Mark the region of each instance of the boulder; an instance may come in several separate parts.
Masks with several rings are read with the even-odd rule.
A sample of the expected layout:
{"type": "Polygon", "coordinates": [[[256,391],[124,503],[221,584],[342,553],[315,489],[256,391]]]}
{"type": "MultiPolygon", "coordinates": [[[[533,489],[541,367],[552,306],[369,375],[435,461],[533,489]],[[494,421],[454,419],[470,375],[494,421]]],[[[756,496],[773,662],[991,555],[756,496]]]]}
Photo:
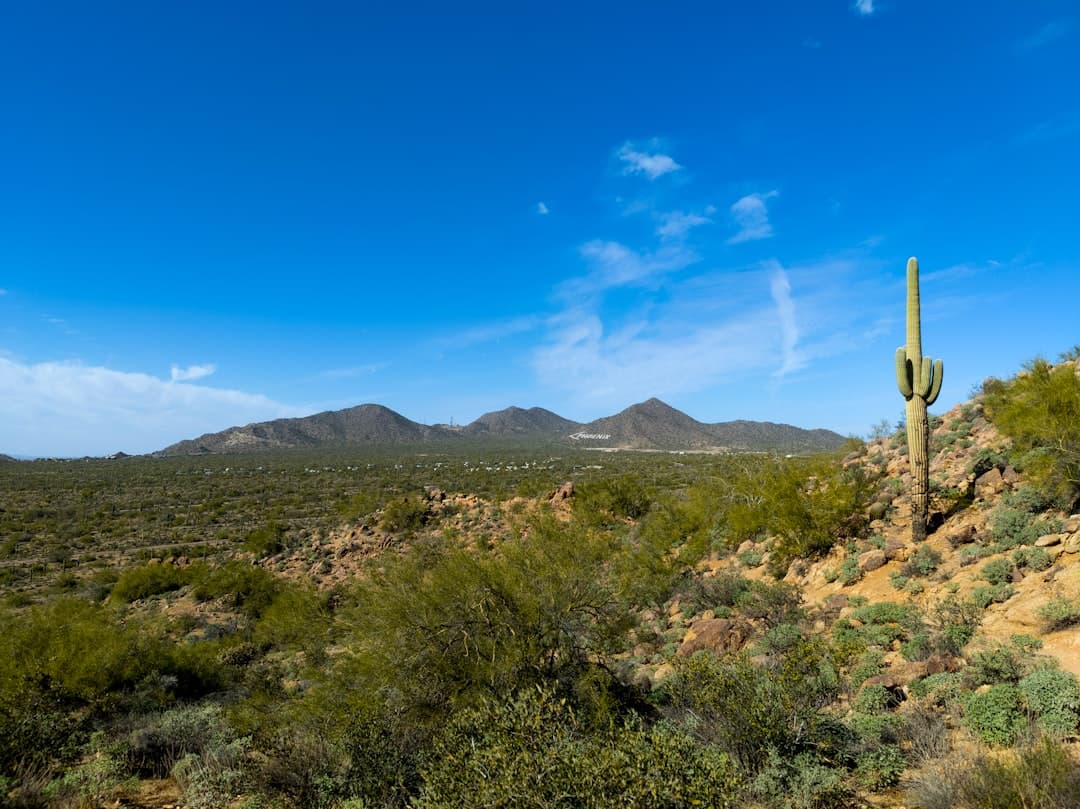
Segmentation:
{"type": "Polygon", "coordinates": [[[698,651],[707,650],[718,652],[732,652],[740,650],[750,636],[750,627],[741,621],[722,618],[714,618],[707,620],[696,620],[690,627],[676,653],[679,657],[687,657],[698,651]]]}
{"type": "Polygon", "coordinates": [[[885,551],[877,549],[872,549],[861,554],[858,558],[858,565],[860,570],[864,573],[870,572],[884,566],[888,560],[885,551]]]}

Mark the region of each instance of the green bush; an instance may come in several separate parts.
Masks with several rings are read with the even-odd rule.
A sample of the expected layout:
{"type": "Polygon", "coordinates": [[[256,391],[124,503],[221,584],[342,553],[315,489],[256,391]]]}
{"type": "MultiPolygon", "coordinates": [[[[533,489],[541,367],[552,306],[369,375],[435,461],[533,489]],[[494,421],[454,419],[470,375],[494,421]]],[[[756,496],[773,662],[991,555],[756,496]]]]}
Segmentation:
{"type": "Polygon", "coordinates": [[[942,559],[941,554],[936,551],[928,545],[923,544],[919,546],[906,563],[902,569],[902,574],[911,577],[919,576],[924,577],[929,575],[935,571],[941,563],[942,559]]]}
{"type": "Polygon", "coordinates": [[[718,657],[704,653],[676,661],[676,674],[663,684],[672,706],[685,716],[692,718],[695,735],[708,743],[718,745],[747,773],[756,773],[764,766],[771,750],[779,750],[793,756],[805,750],[818,750],[825,744],[834,723],[822,710],[838,693],[838,677],[823,647],[811,642],[804,642],[758,666],[747,654],[718,657]]]}
{"type": "Polygon", "coordinates": [[[748,466],[731,476],[724,515],[724,526],[727,542],[734,547],[747,538],[756,539],[769,534],[774,537],[768,562],[769,572],[778,578],[782,577],[793,560],[822,554],[838,542],[862,535],[868,525],[867,508],[875,492],[873,481],[861,467],[846,468],[835,458],[822,456],[808,459],[772,459],[748,466]]]}
{"type": "Polygon", "coordinates": [[[110,596],[115,602],[126,603],[177,590],[189,583],[190,575],[187,570],[168,564],[153,563],[124,570],[112,588],[110,596]]]}
{"type": "Polygon", "coordinates": [[[583,484],[575,490],[574,506],[576,512],[590,513],[594,520],[602,520],[606,516],[611,516],[635,520],[645,516],[650,510],[656,497],[655,492],[635,474],[624,474],[604,478],[598,481],[583,484]]]}
{"type": "Polygon", "coordinates": [[[217,598],[227,597],[233,607],[252,617],[258,617],[269,607],[283,586],[273,574],[260,567],[239,561],[230,561],[218,567],[210,569],[203,569],[193,587],[193,594],[198,601],[205,601],[217,598]]]}
{"type": "Polygon", "coordinates": [[[1038,608],[1038,615],[1044,622],[1047,631],[1054,631],[1070,627],[1080,623],[1080,604],[1070,599],[1064,598],[1055,598],[1038,608]]]}
{"type": "Polygon", "coordinates": [[[650,728],[635,719],[597,729],[582,723],[571,707],[549,690],[527,690],[512,702],[487,704],[459,714],[439,739],[423,778],[423,787],[415,805],[420,809],[449,809],[482,806],[552,807],[556,806],[623,807],[685,807],[694,805],[734,807],[740,780],[730,759],[714,745],[703,744],[665,722],[650,728]]]}
{"type": "Polygon", "coordinates": [[[379,527],[388,532],[409,535],[414,534],[426,525],[430,517],[429,503],[422,495],[407,495],[390,500],[383,508],[379,521],[379,527]]]}
{"type": "Polygon", "coordinates": [[[244,539],[243,547],[258,557],[265,557],[277,554],[285,550],[285,526],[276,521],[269,521],[264,525],[248,532],[244,539]]]}
{"type": "Polygon", "coordinates": [[[1042,359],[1036,359],[1025,366],[1024,372],[1007,381],[992,380],[985,387],[984,409],[987,416],[1001,432],[1012,439],[1016,451],[1023,453],[1022,462],[1025,473],[1034,481],[1070,502],[1075,502],[1080,486],[1080,379],[1073,364],[1062,364],[1054,367],[1042,359]]]}
{"type": "Polygon", "coordinates": [[[987,689],[966,694],[961,699],[965,724],[980,740],[990,745],[1007,747],[1015,744],[1028,725],[1022,710],[1021,692],[1016,685],[1009,683],[1002,683],[991,686],[987,689]]]}
{"type": "Polygon", "coordinates": [[[974,809],[1072,809],[1080,805],[1080,767],[1065,747],[1049,738],[1043,738],[1031,746],[1003,755],[985,756],[958,771],[955,778],[956,789],[955,804],[974,809]]]}
{"type": "Polygon", "coordinates": [[[979,571],[979,578],[988,582],[992,585],[1000,585],[1011,581],[1012,563],[1007,559],[996,559],[985,564],[979,571]]]}
{"type": "Polygon", "coordinates": [[[857,779],[864,788],[874,791],[895,785],[900,782],[900,777],[907,765],[904,754],[899,746],[892,744],[885,744],[874,749],[866,751],[858,756],[855,772],[857,779]]]}
{"type": "Polygon", "coordinates": [[[1036,571],[1040,571],[1048,569],[1052,564],[1052,559],[1050,555],[1044,548],[1036,547],[1024,547],[1016,550],[1012,557],[1013,563],[1019,568],[1027,568],[1036,571]]]}
{"type": "Polygon", "coordinates": [[[971,596],[972,602],[979,607],[984,609],[994,603],[1003,603],[1016,594],[1016,588],[1010,583],[1002,583],[986,587],[978,587],[973,590],[971,596]]]}
{"type": "Polygon", "coordinates": [[[1060,737],[1074,735],[1080,727],[1080,685],[1073,673],[1050,667],[1044,667],[1037,670],[1020,680],[1018,685],[1026,707],[1034,713],[1041,728],[1049,734],[1060,737]]]}

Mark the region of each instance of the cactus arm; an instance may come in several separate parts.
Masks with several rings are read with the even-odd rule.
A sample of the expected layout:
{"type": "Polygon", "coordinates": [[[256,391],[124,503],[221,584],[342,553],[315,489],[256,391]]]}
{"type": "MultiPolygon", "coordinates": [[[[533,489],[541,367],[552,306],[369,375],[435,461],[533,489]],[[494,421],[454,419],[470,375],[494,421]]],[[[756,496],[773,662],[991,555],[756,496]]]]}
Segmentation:
{"type": "Polygon", "coordinates": [[[925,399],[932,385],[932,361],[930,357],[924,356],[922,359],[918,377],[913,386],[916,394],[925,399]]]}
{"type": "Polygon", "coordinates": [[[895,362],[896,364],[896,376],[898,388],[904,398],[909,399],[913,394],[912,377],[912,370],[907,358],[907,353],[905,347],[901,347],[896,350],[895,362]]]}
{"type": "Polygon", "coordinates": [[[937,399],[941,389],[943,374],[943,361],[940,359],[936,359],[933,365],[933,379],[931,387],[926,397],[926,402],[928,406],[933,404],[937,399]]]}

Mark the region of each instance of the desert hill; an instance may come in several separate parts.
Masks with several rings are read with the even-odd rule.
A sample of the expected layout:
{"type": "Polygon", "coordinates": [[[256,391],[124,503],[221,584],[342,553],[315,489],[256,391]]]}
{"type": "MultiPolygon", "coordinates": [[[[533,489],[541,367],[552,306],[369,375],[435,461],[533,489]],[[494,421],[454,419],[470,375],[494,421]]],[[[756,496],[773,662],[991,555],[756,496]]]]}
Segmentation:
{"type": "Polygon", "coordinates": [[[510,439],[593,448],[618,449],[812,452],[835,449],[845,441],[842,435],[823,429],[808,430],[788,425],[743,420],[713,424],[702,423],[655,398],[632,406],[615,415],[581,424],[539,407],[524,409],[517,407],[487,413],[467,425],[458,427],[419,424],[381,405],[370,404],[298,418],[280,419],[237,427],[172,444],[155,454],[164,456],[243,453],[296,449],[333,449],[385,446],[409,446],[435,443],[462,444],[490,439],[510,439]]]}

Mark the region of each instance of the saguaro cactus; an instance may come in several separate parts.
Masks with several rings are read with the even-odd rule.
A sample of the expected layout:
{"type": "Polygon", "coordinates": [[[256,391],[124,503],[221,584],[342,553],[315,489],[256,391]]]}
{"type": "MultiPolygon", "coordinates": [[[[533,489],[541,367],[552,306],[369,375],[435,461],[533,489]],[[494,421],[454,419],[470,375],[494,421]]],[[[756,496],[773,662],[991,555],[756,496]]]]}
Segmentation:
{"type": "Polygon", "coordinates": [[[939,359],[934,361],[922,355],[918,266],[917,258],[911,257],[907,263],[906,345],[896,350],[896,371],[898,388],[906,400],[906,425],[912,481],[911,498],[912,502],[911,525],[913,541],[919,542],[926,538],[929,507],[929,433],[926,408],[936,401],[942,384],[943,362],[939,359]]]}

